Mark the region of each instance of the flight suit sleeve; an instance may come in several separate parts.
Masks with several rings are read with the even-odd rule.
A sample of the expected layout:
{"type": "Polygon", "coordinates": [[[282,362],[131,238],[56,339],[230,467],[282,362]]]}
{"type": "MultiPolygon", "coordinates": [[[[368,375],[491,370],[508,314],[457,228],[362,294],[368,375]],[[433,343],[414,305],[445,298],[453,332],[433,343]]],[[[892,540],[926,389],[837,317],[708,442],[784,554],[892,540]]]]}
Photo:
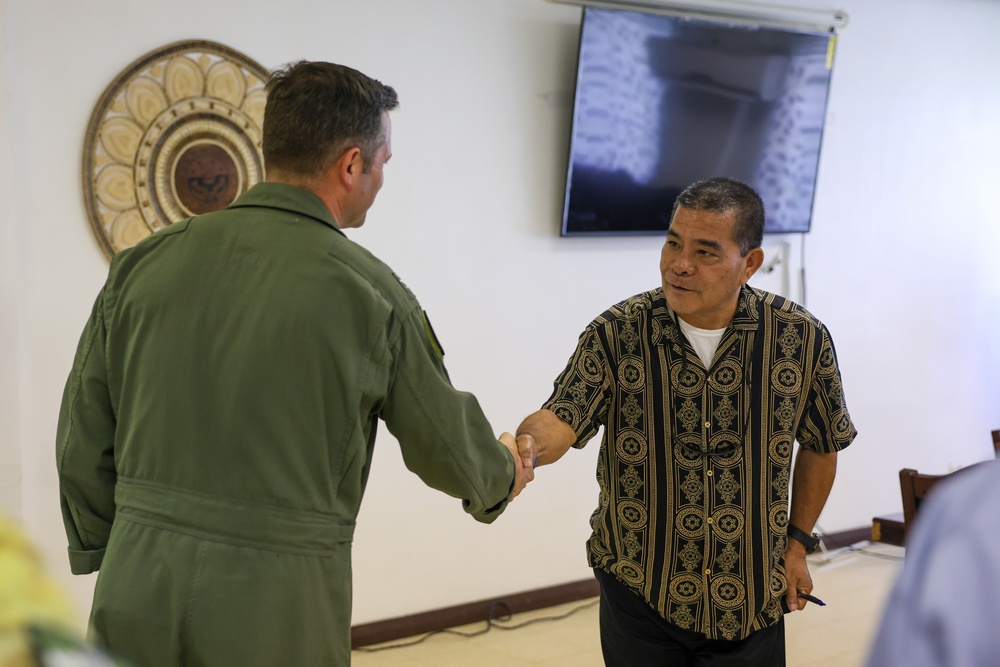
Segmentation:
{"type": "Polygon", "coordinates": [[[106,332],[104,310],[104,293],[102,289],[80,340],[73,366],[64,390],[57,430],[56,457],[60,488],[61,506],[68,543],[70,565],[73,574],[86,574],[99,569],[108,540],[115,513],[114,495],[116,478],[114,458],[114,442],[116,421],[109,391],[105,358],[106,332]]]}
{"type": "Polygon", "coordinates": [[[399,320],[390,338],[390,346],[395,367],[380,417],[400,444],[405,465],[429,486],[461,499],[465,510],[477,520],[486,523],[492,522],[505,508],[514,483],[514,461],[508,449],[498,441],[476,398],[470,393],[457,390],[451,383],[443,363],[443,352],[423,311],[417,306],[399,320]]]}

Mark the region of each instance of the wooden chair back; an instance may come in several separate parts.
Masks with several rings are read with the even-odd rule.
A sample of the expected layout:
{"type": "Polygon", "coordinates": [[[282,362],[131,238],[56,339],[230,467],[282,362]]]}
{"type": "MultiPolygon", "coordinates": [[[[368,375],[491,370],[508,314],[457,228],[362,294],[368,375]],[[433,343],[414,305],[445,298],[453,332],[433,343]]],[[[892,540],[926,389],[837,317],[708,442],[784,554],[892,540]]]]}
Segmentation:
{"type": "Polygon", "coordinates": [[[904,531],[908,534],[916,517],[921,504],[934,486],[948,474],[932,474],[920,473],[913,469],[905,468],[900,470],[899,477],[903,509],[904,523],[904,531]]]}
{"type": "Polygon", "coordinates": [[[903,507],[904,529],[904,535],[908,534],[922,504],[936,485],[945,479],[961,473],[974,467],[980,463],[975,463],[969,466],[956,470],[950,473],[938,474],[932,474],[920,473],[913,469],[905,468],[899,471],[899,476],[903,507]]]}

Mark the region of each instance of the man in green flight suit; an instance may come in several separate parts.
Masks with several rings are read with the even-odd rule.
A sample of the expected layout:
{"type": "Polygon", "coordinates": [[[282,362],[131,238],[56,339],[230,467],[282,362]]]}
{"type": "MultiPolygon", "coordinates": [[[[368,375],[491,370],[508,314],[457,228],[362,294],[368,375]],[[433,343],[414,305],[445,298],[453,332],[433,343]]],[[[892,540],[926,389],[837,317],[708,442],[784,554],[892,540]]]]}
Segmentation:
{"type": "Polygon", "coordinates": [[[368,473],[379,418],[399,441],[406,466],[430,486],[462,500],[465,511],[481,522],[492,522],[533,476],[530,456],[520,459],[510,433],[497,439],[474,396],[453,388],[442,361],[443,353],[418,302],[385,264],[346,238],[341,229],[361,226],[383,182],[383,169],[391,154],[390,112],[398,103],[395,90],[350,68],[322,62],[299,62],[275,74],[269,84],[262,141],[268,176],[224,210],[175,223],[116,256],[82,336],[63,399],[57,438],[57,466],[72,572],[99,572],[90,619],[91,632],[115,653],[140,665],[346,665],[350,664],[351,540],[368,473]]]}

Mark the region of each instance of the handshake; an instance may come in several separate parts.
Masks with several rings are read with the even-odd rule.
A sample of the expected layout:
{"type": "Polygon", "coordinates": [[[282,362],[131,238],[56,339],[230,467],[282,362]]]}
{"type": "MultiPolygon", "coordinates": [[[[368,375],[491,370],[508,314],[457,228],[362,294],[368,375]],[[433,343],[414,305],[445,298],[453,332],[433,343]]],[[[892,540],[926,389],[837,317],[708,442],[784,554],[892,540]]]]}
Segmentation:
{"type": "Polygon", "coordinates": [[[507,431],[498,436],[500,442],[507,447],[514,459],[515,467],[515,477],[513,490],[509,499],[511,502],[534,477],[534,469],[538,461],[539,452],[534,438],[528,434],[523,434],[516,437],[507,431]]]}

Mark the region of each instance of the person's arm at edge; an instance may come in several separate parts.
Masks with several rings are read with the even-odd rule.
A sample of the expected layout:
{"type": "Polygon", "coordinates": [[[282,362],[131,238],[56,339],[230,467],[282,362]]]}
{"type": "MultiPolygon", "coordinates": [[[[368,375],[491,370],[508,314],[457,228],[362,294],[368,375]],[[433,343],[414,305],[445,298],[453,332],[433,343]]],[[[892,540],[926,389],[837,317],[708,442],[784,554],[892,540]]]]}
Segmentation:
{"type": "Polygon", "coordinates": [[[535,466],[548,465],[560,459],[578,439],[574,429],[550,410],[541,409],[525,418],[517,429],[517,444],[522,459],[531,459],[535,466]]]}
{"type": "MultiPolygon", "coordinates": [[[[800,447],[795,458],[789,523],[807,533],[811,533],[829,495],[836,475],[837,459],[837,452],[821,453],[800,447]]],[[[790,537],[787,541],[785,556],[785,572],[788,585],[786,600],[789,610],[794,611],[805,606],[805,601],[798,598],[797,592],[811,593],[813,586],[807,564],[805,546],[790,537]]]]}

